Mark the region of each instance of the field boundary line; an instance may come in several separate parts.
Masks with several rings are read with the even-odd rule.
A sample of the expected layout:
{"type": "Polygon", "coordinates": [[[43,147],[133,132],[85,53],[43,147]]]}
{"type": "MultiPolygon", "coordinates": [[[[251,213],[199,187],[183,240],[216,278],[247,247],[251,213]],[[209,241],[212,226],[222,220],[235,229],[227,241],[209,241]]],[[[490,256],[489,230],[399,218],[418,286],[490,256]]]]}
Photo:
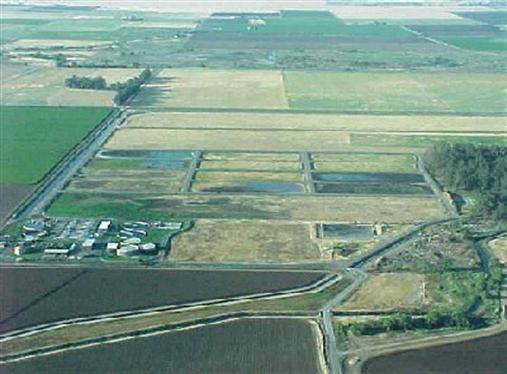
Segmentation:
{"type": "Polygon", "coordinates": [[[246,319],[258,319],[262,318],[269,319],[277,318],[284,319],[301,319],[310,320],[316,316],[313,314],[307,313],[265,312],[255,313],[249,312],[230,312],[183,322],[171,323],[128,332],[96,337],[63,344],[50,346],[8,355],[0,357],[0,364],[15,362],[37,357],[60,353],[72,350],[82,349],[105,344],[111,344],[134,339],[154,336],[179,331],[183,331],[213,325],[225,323],[235,320],[246,319]]]}
{"type": "Polygon", "coordinates": [[[336,274],[325,275],[315,282],[309,285],[291,289],[272,292],[259,293],[248,295],[213,299],[209,300],[160,306],[156,307],[102,314],[85,317],[79,317],[48,323],[11,331],[5,333],[0,336],[0,343],[18,338],[29,336],[73,325],[83,325],[97,323],[118,319],[135,318],[168,312],[179,312],[200,309],[211,306],[232,305],[249,301],[261,300],[270,300],[290,297],[308,293],[317,293],[339,282],[343,277],[336,274]]]}

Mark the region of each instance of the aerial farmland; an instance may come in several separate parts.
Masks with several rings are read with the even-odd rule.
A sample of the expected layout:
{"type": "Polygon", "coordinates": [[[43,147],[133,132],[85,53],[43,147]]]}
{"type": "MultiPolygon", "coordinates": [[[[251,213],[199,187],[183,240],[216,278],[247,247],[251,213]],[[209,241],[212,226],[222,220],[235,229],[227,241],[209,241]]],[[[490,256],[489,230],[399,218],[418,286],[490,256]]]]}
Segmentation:
{"type": "MultiPolygon", "coordinates": [[[[441,5],[428,0],[386,5],[380,1],[364,6],[345,1],[251,2],[235,0],[228,4],[159,4],[150,9],[126,1],[124,8],[96,5],[1,4],[0,27],[0,281],[3,299],[0,317],[0,373],[76,372],[219,373],[396,373],[425,371],[424,353],[436,358],[427,369],[442,373],[450,370],[443,356],[455,346],[475,356],[471,368],[489,365],[502,343],[491,344],[482,356],[478,345],[505,340],[507,295],[505,261],[507,168],[505,57],[505,11],[496,1],[441,5]]],[[[501,373],[506,360],[496,359],[501,373]]]]}

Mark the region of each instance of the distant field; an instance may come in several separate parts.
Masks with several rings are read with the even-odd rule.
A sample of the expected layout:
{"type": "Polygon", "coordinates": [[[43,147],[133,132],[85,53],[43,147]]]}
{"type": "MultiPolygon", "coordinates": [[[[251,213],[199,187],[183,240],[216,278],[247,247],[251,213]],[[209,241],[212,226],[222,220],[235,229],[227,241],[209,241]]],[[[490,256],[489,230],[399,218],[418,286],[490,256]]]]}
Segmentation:
{"type": "Polygon", "coordinates": [[[424,275],[412,273],[383,273],[379,274],[370,274],[365,282],[357,292],[353,294],[351,298],[337,308],[339,310],[404,310],[421,308],[423,305],[423,293],[424,275]]]}
{"type": "Polygon", "coordinates": [[[242,130],[238,131],[224,130],[182,130],[121,128],[106,144],[106,149],[118,149],[141,150],[155,149],[166,150],[174,149],[179,150],[197,149],[208,150],[264,151],[274,151],[324,150],[331,151],[339,150],[341,146],[349,144],[349,134],[327,131],[303,131],[299,132],[289,131],[264,131],[242,130]]]}
{"type": "Polygon", "coordinates": [[[390,197],[339,196],[311,195],[306,196],[296,195],[287,196],[273,195],[191,195],[185,194],[175,195],[140,197],[134,198],[130,195],[89,193],[81,194],[67,192],[61,195],[49,208],[48,213],[53,216],[70,217],[87,217],[155,220],[176,218],[181,219],[197,219],[201,218],[218,219],[263,219],[286,220],[356,222],[412,223],[416,221],[424,221],[445,216],[443,208],[435,198],[407,197],[394,196],[390,197]]]}
{"type": "Polygon", "coordinates": [[[505,53],[507,44],[507,37],[501,28],[490,25],[409,25],[408,27],[413,30],[431,38],[465,49],[483,51],[495,51],[505,53]]]}
{"type": "Polygon", "coordinates": [[[65,85],[65,79],[73,75],[96,77],[97,76],[103,76],[108,83],[122,82],[139,74],[140,69],[89,69],[81,68],[77,69],[69,68],[60,68],[44,67],[22,74],[10,79],[0,81],[0,99],[3,105],[36,105],[67,106],[113,106],[114,91],[107,91],[68,89],[65,85]]]}
{"type": "Polygon", "coordinates": [[[0,183],[9,183],[25,185],[36,183],[73,147],[108,114],[109,109],[104,108],[14,107],[3,106],[0,112],[1,143],[0,152],[0,183]]]}
{"type": "Polygon", "coordinates": [[[0,370],[13,374],[24,374],[42,371],[48,373],[82,371],[84,366],[88,372],[105,373],[122,372],[154,374],[162,371],[186,373],[235,373],[239,372],[275,374],[283,372],[298,373],[323,373],[321,354],[317,342],[318,327],[314,324],[304,320],[274,319],[243,319],[216,325],[203,326],[192,330],[169,332],[154,336],[141,338],[64,352],[0,366],[0,370]]]}
{"type": "Polygon", "coordinates": [[[165,69],[150,83],[142,91],[140,95],[135,98],[134,105],[141,106],[172,107],[202,107],[225,108],[287,108],[288,104],[285,95],[283,81],[280,71],[228,70],[184,69],[165,69]]]}
{"type": "Polygon", "coordinates": [[[399,155],[369,154],[345,154],[313,154],[313,158],[315,162],[315,170],[320,171],[360,172],[389,173],[414,173],[416,170],[414,157],[410,155],[399,155]]]}
{"type": "Polygon", "coordinates": [[[283,76],[291,109],[321,109],[355,111],[402,112],[406,111],[427,112],[474,112],[487,114],[493,112],[505,112],[504,93],[504,85],[502,76],[497,74],[481,74],[433,73],[429,74],[419,73],[360,73],[286,71],[283,76]]]}
{"type": "Polygon", "coordinates": [[[317,281],[324,274],[312,272],[203,271],[130,269],[96,269],[87,267],[76,269],[55,268],[0,269],[2,301],[0,328],[1,332],[64,319],[152,307],[178,304],[224,297],[236,296],[302,287],[317,281]]]}
{"type": "Polygon", "coordinates": [[[455,20],[460,18],[452,12],[462,7],[450,6],[412,5],[412,6],[403,4],[398,6],[393,3],[383,6],[363,6],[339,5],[340,1],[328,1],[332,5],[336,4],[332,9],[333,13],[339,18],[351,20],[359,20],[363,19],[370,20],[410,20],[415,19],[448,20],[455,20]]]}
{"type": "Polygon", "coordinates": [[[8,50],[13,49],[26,49],[35,48],[39,49],[52,48],[77,48],[102,46],[112,44],[111,41],[83,40],[61,39],[21,39],[14,42],[5,45],[2,47],[8,50]]]}
{"type": "Polygon", "coordinates": [[[432,116],[415,115],[405,116],[384,115],[380,116],[358,114],[354,115],[293,113],[232,113],[224,112],[220,113],[206,112],[161,112],[157,111],[133,115],[128,119],[127,128],[187,128],[220,129],[234,128],[249,129],[286,129],[313,130],[317,129],[326,130],[361,131],[406,131],[429,132],[434,131],[465,132],[488,131],[504,132],[505,128],[504,118],[500,116],[496,117],[432,116]]]}
{"type": "Polygon", "coordinates": [[[223,262],[248,261],[271,262],[283,262],[313,260],[320,260],[321,256],[318,247],[311,239],[312,225],[301,223],[261,221],[213,220],[198,220],[190,231],[177,236],[172,242],[168,260],[223,262]]]}
{"type": "Polygon", "coordinates": [[[503,10],[499,10],[497,11],[486,11],[474,12],[458,11],[454,13],[460,16],[478,21],[493,25],[507,25],[507,11],[503,10]]]}

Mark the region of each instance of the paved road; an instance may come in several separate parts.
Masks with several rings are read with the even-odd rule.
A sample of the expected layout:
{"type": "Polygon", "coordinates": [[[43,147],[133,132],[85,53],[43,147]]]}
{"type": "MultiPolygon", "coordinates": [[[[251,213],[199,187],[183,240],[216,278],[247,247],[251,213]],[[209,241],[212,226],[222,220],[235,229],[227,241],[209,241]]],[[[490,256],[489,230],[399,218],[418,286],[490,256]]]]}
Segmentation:
{"type": "Polygon", "coordinates": [[[202,152],[200,151],[194,151],[193,153],[193,157],[190,165],[189,166],[180,190],[180,192],[185,193],[190,192],[191,186],[198,167],[202,157],[202,152]]]}
{"type": "Polygon", "coordinates": [[[315,186],[313,180],[312,171],[312,167],[309,154],[308,152],[300,152],[300,157],[303,168],[304,176],[307,188],[307,191],[312,194],[315,193],[315,186]]]}
{"type": "Polygon", "coordinates": [[[421,157],[417,155],[415,155],[418,169],[423,176],[425,180],[444,207],[449,215],[452,217],[458,217],[459,214],[455,206],[451,203],[447,197],[445,197],[443,192],[439,185],[436,181],[430,174],[427,170],[421,157]]]}

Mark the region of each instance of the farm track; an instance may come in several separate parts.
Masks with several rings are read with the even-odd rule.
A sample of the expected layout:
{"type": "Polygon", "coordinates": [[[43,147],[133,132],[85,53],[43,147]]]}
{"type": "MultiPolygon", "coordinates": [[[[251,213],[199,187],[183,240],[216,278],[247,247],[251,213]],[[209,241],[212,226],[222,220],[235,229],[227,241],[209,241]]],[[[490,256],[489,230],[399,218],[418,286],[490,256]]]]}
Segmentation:
{"type": "Polygon", "coordinates": [[[205,107],[176,107],[144,106],[137,107],[131,109],[153,112],[189,112],[232,113],[260,113],[275,114],[279,113],[296,114],[336,114],[359,115],[387,116],[400,115],[417,115],[440,116],[458,116],[481,117],[487,116],[494,117],[504,117],[506,112],[477,112],[423,111],[373,111],[363,110],[351,111],[324,109],[315,109],[311,110],[305,109],[271,109],[249,108],[227,108],[205,107]]]}
{"type": "Polygon", "coordinates": [[[351,134],[366,135],[376,134],[380,135],[427,136],[483,136],[488,137],[501,136],[505,136],[505,132],[501,131],[399,131],[401,130],[392,131],[382,130],[384,131],[374,130],[369,131],[348,129],[324,128],[305,128],[301,129],[295,128],[259,128],[245,127],[241,128],[221,127],[201,127],[153,126],[126,126],[124,130],[175,130],[198,131],[206,130],[229,131],[276,132],[336,132],[341,133],[346,132],[351,134]]]}

